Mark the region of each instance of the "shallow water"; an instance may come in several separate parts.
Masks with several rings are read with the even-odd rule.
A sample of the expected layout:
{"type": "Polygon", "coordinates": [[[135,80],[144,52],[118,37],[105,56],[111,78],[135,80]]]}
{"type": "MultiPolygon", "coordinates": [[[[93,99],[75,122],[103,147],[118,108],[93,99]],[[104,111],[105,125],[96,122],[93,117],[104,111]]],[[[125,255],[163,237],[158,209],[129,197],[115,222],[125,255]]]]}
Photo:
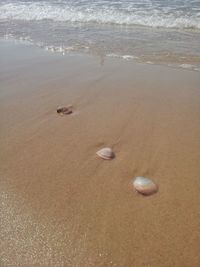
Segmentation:
{"type": "Polygon", "coordinates": [[[9,0],[0,2],[0,37],[20,39],[25,40],[42,47],[50,51],[55,51],[64,53],[81,52],[94,54],[103,57],[120,57],[127,60],[134,60],[151,63],[165,64],[189,69],[200,70],[200,1],[178,0],[173,1],[151,0],[139,0],[135,1],[125,0],[97,0],[93,1],[89,0],[68,1],[64,0],[55,0],[43,1],[33,0],[29,1],[9,0]]]}

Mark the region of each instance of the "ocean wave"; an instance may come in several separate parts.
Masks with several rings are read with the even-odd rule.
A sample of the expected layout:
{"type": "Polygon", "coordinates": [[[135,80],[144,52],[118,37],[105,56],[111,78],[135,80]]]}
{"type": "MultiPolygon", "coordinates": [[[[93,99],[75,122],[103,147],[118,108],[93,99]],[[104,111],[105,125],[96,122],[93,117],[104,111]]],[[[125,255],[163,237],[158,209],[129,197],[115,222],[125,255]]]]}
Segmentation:
{"type": "Polygon", "coordinates": [[[143,10],[132,10],[130,11],[110,8],[85,8],[83,9],[68,5],[61,6],[57,5],[52,5],[46,2],[28,2],[24,3],[21,2],[17,3],[7,3],[0,5],[0,20],[13,20],[34,21],[49,20],[75,23],[73,22],[86,23],[110,24],[123,25],[136,25],[141,26],[169,28],[188,29],[200,29],[200,13],[197,12],[191,15],[190,13],[175,10],[172,12],[165,12],[159,9],[143,10]]]}

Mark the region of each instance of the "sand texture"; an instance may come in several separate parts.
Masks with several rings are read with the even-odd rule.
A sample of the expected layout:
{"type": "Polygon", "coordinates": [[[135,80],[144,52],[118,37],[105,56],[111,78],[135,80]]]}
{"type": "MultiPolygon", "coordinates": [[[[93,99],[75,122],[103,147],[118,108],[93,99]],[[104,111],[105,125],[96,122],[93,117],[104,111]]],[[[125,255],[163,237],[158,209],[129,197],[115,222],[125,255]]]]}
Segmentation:
{"type": "Polygon", "coordinates": [[[105,267],[109,266],[124,267],[200,267],[200,77],[200,73],[113,59],[103,62],[98,57],[82,56],[62,56],[24,45],[1,42],[0,49],[0,176],[0,266],[85,267],[105,267]],[[159,192],[146,198],[133,190],[132,179],[137,176],[147,176],[159,185],[159,192]],[[95,153],[100,149],[108,146],[114,149],[116,157],[112,160],[102,160],[95,153]],[[73,104],[74,112],[68,116],[59,116],[56,111],[57,106],[73,104]]]}

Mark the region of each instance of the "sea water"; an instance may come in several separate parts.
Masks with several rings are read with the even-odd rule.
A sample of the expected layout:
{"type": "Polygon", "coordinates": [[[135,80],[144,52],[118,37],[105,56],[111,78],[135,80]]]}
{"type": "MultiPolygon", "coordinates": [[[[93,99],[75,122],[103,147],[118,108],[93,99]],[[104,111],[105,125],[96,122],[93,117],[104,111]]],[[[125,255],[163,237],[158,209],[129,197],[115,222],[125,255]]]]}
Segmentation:
{"type": "Polygon", "coordinates": [[[104,58],[109,57],[117,57],[127,60],[136,60],[142,62],[163,64],[196,70],[200,70],[200,0],[45,0],[0,0],[0,38],[11,38],[25,40],[53,52],[70,53],[90,53],[104,58]]]}

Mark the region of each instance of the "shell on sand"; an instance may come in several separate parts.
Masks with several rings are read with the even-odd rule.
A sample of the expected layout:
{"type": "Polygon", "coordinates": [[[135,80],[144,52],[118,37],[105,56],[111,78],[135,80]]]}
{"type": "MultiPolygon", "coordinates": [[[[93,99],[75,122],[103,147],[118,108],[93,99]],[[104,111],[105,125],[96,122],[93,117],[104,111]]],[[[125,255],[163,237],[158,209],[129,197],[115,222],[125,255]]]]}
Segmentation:
{"type": "Polygon", "coordinates": [[[67,106],[69,107],[58,107],[57,109],[57,113],[61,115],[68,115],[72,113],[73,111],[72,110],[72,106],[67,106]]]}
{"type": "Polygon", "coordinates": [[[158,190],[158,186],[151,180],[147,178],[143,177],[135,177],[137,178],[133,181],[133,185],[136,190],[140,193],[144,195],[150,195],[156,193],[158,190]]]}
{"type": "Polygon", "coordinates": [[[105,147],[107,148],[103,148],[98,151],[97,152],[96,154],[100,157],[107,160],[113,159],[115,156],[113,150],[111,148],[105,147]]]}

